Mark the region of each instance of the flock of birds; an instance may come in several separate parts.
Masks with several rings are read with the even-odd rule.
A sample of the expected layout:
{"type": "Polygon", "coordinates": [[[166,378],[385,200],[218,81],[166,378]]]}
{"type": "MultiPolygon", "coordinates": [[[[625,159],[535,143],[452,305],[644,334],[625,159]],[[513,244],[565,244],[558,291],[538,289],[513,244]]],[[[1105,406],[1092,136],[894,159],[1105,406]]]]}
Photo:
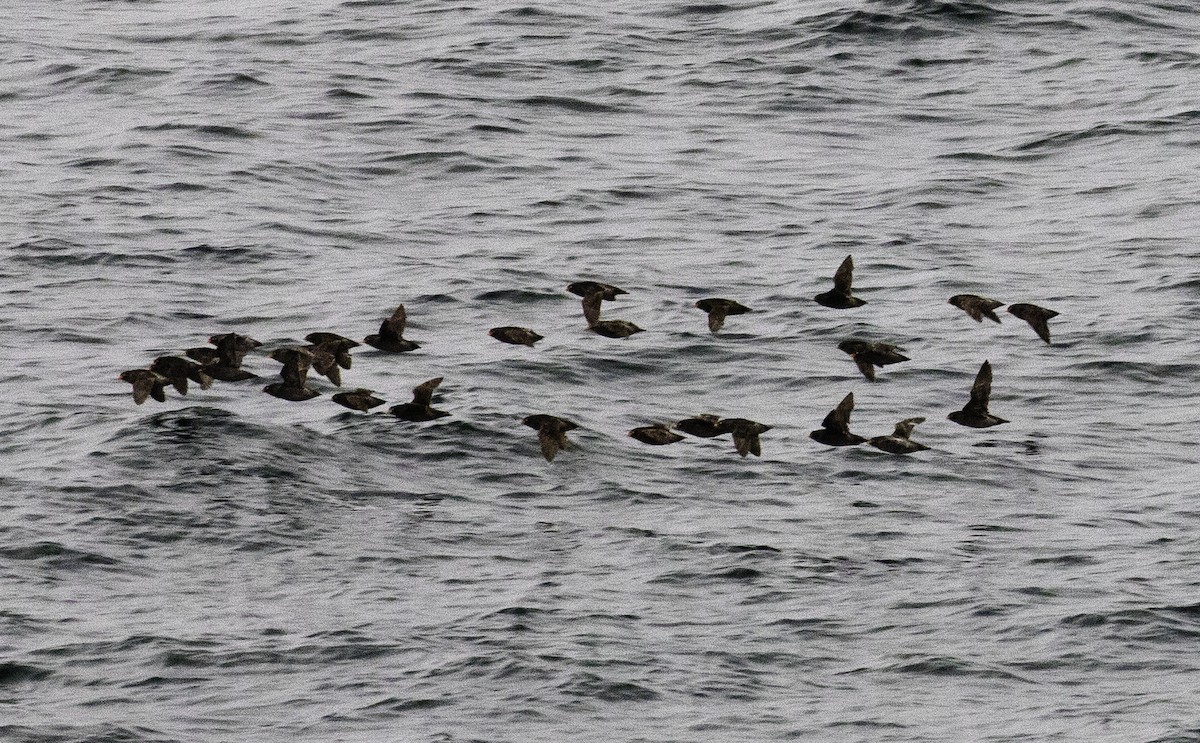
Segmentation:
{"type": "MultiPolygon", "coordinates": [[[[209,337],[210,346],[186,349],[185,356],[159,356],[146,368],[123,371],[118,378],[132,385],[134,402],[140,405],[150,398],[165,403],[168,384],[185,396],[191,380],[207,390],[215,380],[234,382],[258,378],[256,374],[242,368],[243,357],[263,344],[247,336],[232,332],[209,337]]],[[[307,345],[279,347],[267,355],[281,364],[280,379],[265,386],[263,391],[287,401],[306,401],[322,394],[307,382],[310,370],[341,387],[341,370],[352,368],[351,350],[361,343],[331,331],[306,334],[307,345]]],[[[730,433],[738,454],[761,456],[760,436],[772,427],[746,418],[725,418],[704,414],[668,425],[661,423],[632,429],[627,435],[649,445],[667,445],[685,439],[679,432],[706,439],[730,433]]],[[[917,416],[898,422],[892,434],[867,438],[849,431],[854,399],[852,391],[825,416],[820,428],[809,433],[812,440],[834,447],[866,443],[891,454],[908,454],[930,448],[911,439],[913,428],[926,419],[917,416]]],[[[593,281],[578,281],[567,286],[568,291],[582,298],[583,315],[591,331],[609,338],[624,338],[644,330],[626,319],[601,320],[601,304],[628,292],[615,286],[593,281]]],[[[992,380],[991,363],[984,361],[976,376],[966,406],[949,414],[948,419],[965,427],[984,428],[1009,422],[988,412],[992,380]]],[[[868,382],[876,379],[875,368],[910,360],[899,347],[888,343],[848,339],[837,346],[851,357],[868,382]]],[[[545,414],[526,416],[521,423],[537,431],[542,455],[551,462],[559,451],[571,445],[565,434],[579,426],[566,418],[545,414]]],[[[403,421],[426,422],[451,414],[433,407],[435,391],[442,381],[440,376],[414,387],[412,401],[391,406],[388,412],[403,421]]],[[[380,326],[378,333],[365,336],[363,343],[390,354],[417,350],[420,344],[404,338],[406,311],[402,304],[380,326]]],[[[814,296],[815,302],[833,309],[850,309],[867,303],[852,294],[853,259],[848,255],[834,274],[832,290],[814,296]]],[[[728,316],[749,313],[751,309],[729,298],[706,298],[694,305],[707,313],[710,332],[718,333],[728,316]]],[[[1030,303],[1009,304],[1008,312],[1028,323],[1045,343],[1051,343],[1048,321],[1059,313],[1030,303]]],[[[977,295],[959,294],[948,299],[977,322],[986,318],[1000,324],[996,310],[1005,303],[977,295]]],[[[350,409],[365,412],[386,403],[371,390],[362,388],[332,394],[333,401],[350,409]]],[[[490,337],[505,343],[532,347],[544,337],[528,328],[508,326],[489,329],[490,337]]]]}

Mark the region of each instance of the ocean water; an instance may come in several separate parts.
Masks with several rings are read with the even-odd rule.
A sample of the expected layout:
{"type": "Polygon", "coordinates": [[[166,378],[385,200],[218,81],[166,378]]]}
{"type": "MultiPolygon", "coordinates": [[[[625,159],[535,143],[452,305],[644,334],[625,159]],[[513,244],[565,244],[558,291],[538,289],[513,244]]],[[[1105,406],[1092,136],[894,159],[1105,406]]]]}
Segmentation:
{"type": "Polygon", "coordinates": [[[368,0],[311,3],[145,2],[16,3],[0,36],[0,204],[0,739],[22,743],[214,741],[1200,741],[1199,392],[1200,14],[1192,3],[998,0],[554,4],[368,0]],[[394,356],[359,347],[343,382],[401,403],[423,379],[445,377],[435,404],[452,415],[426,424],[340,409],[323,379],[312,402],[283,402],[260,391],[280,370],[265,354],[322,329],[361,339],[403,302],[419,351],[394,356]],[[136,405],[117,375],[232,330],[264,342],[244,363],[263,378],[136,405]],[[761,457],[738,457],[728,437],[648,448],[625,432],[701,413],[766,422],[761,457]],[[898,458],[865,446],[827,449],[807,436],[847,392],[855,393],[854,431],[872,437],[915,415],[924,452],[898,458]],[[628,290],[603,311],[647,329],[623,341],[590,334],[568,282],[600,279],[628,290]],[[979,325],[945,300],[961,292],[1055,308],[1050,346],[1013,315],[979,325]],[[900,344],[911,358],[867,382],[836,344],[850,336],[900,344]],[[991,410],[1011,422],[979,430],[952,424],[984,359],[995,368],[991,410]],[[540,412],[571,418],[573,447],[547,463],[523,417],[540,412]],[[845,255],[854,255],[858,309],[830,310],[814,302],[845,255]],[[712,335],[695,301],[725,295],[754,308],[712,335]],[[485,334],[496,325],[527,325],[546,337],[534,348],[501,345],[485,334]]]}

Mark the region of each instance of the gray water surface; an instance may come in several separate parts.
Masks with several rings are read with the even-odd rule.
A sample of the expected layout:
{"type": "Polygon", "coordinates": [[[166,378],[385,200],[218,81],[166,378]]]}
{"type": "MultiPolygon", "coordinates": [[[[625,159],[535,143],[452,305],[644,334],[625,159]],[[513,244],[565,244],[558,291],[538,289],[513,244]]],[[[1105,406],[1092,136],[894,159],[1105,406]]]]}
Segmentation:
{"type": "Polygon", "coordinates": [[[0,38],[0,355],[0,739],[32,743],[79,741],[1199,741],[1199,368],[1200,15],[1190,3],[1002,0],[547,4],[351,0],[319,3],[20,3],[0,38]],[[422,380],[444,376],[437,405],[452,416],[422,425],[340,409],[322,379],[319,399],[291,404],[260,391],[280,370],[264,353],[324,329],[362,339],[402,302],[421,350],[397,356],[359,348],[343,382],[403,403],[422,380]],[[235,329],[265,342],[244,364],[264,377],[136,405],[118,374],[235,329]],[[701,413],[764,421],[763,457],[739,458],[727,437],[649,448],[625,436],[629,428],[701,413]],[[868,447],[824,448],[807,435],[848,391],[855,393],[854,431],[872,437],[915,415],[925,452],[897,458],[868,447]],[[647,329],[623,341],[590,334],[566,285],[585,278],[628,289],[603,312],[647,329]],[[1051,346],[1013,315],[978,325],[945,300],[961,292],[1054,308],[1051,346]],[[900,344],[912,358],[867,383],[836,345],[849,336],[900,344]],[[984,359],[995,368],[991,410],[1011,423],[975,430],[952,424],[984,359]],[[574,447],[547,464],[523,418],[537,412],[572,418],[574,447]],[[833,311],[812,301],[850,253],[863,308],[833,311]],[[712,335],[694,301],[729,296],[755,308],[712,335]],[[485,334],[496,325],[527,325],[546,337],[534,349],[499,344],[485,334]]]}

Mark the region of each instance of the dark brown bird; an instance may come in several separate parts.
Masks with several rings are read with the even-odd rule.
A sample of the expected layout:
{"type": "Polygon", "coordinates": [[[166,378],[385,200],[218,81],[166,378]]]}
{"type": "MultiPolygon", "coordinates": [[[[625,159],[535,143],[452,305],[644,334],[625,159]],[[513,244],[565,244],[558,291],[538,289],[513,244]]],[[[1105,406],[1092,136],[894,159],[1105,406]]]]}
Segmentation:
{"type": "Polygon", "coordinates": [[[1050,344],[1051,340],[1047,321],[1059,315],[1057,311],[1026,303],[1010,304],[1007,311],[1017,317],[1027,322],[1045,343],[1050,344]]]}
{"type": "Polygon", "coordinates": [[[697,416],[679,421],[673,427],[690,435],[705,438],[710,438],[718,436],[725,432],[719,427],[720,419],[717,415],[702,414],[697,416]]]}
{"type": "Polygon", "coordinates": [[[305,340],[314,346],[320,347],[324,350],[334,355],[336,362],[340,368],[350,370],[352,363],[352,359],[350,355],[350,349],[361,346],[359,342],[332,332],[313,332],[305,335],[305,340]]]}
{"type": "Polygon", "coordinates": [[[960,294],[950,297],[948,303],[961,309],[977,322],[981,322],[985,317],[996,323],[1002,322],[993,310],[1002,307],[1004,303],[992,299],[970,294],[960,294]]]}
{"type": "Polygon", "coordinates": [[[707,298],[696,302],[695,307],[708,313],[708,327],[712,333],[717,333],[723,326],[727,316],[745,314],[753,310],[733,300],[721,298],[707,298]]]}
{"type": "Polygon", "coordinates": [[[670,444],[683,440],[684,436],[674,433],[663,423],[631,429],[627,435],[643,443],[657,446],[670,444]]]}
{"type": "Polygon", "coordinates": [[[245,355],[250,351],[262,346],[262,343],[252,338],[233,332],[215,335],[209,337],[209,342],[218,348],[228,365],[240,365],[245,355]]]}
{"type": "Polygon", "coordinates": [[[160,402],[165,402],[165,386],[168,382],[167,378],[162,375],[147,369],[135,369],[121,372],[117,378],[133,385],[133,398],[136,404],[142,405],[149,396],[160,402]]]}
{"type": "Polygon", "coordinates": [[[837,309],[853,308],[866,304],[865,300],[852,296],[851,291],[852,287],[853,265],[852,256],[848,255],[840,265],[833,278],[834,286],[832,290],[815,296],[815,301],[824,306],[837,309]]]}
{"type": "Polygon", "coordinates": [[[726,418],[720,420],[717,426],[719,433],[731,433],[737,453],[743,457],[752,454],[757,457],[761,455],[760,435],[773,427],[743,418],[726,418]]]}
{"type": "MultiPolygon", "coordinates": [[[[312,370],[325,377],[336,386],[341,386],[341,376],[340,369],[344,368],[338,363],[338,353],[341,346],[336,342],[327,342],[319,344],[311,344],[301,348],[313,355],[310,362],[312,370]]],[[[346,359],[350,358],[346,348],[346,359]]]]}
{"type": "Polygon", "coordinates": [[[875,366],[884,366],[911,360],[901,353],[902,349],[892,344],[849,339],[839,343],[838,348],[851,356],[859,370],[868,381],[876,381],[875,366]]]}
{"type": "Polygon", "coordinates": [[[976,428],[984,428],[1010,422],[989,413],[988,408],[992,383],[992,369],[989,362],[984,361],[971,388],[970,399],[962,410],[953,412],[948,415],[948,419],[961,425],[976,428]]]}
{"type": "Polygon", "coordinates": [[[505,326],[489,329],[488,335],[502,342],[515,345],[522,345],[533,347],[536,342],[544,338],[532,330],[527,328],[511,326],[505,326]]]}
{"type": "Polygon", "coordinates": [[[589,324],[589,329],[593,332],[609,338],[625,338],[639,332],[643,332],[643,329],[628,321],[622,320],[598,320],[589,324]]]}
{"type": "Polygon", "coordinates": [[[200,347],[187,349],[184,354],[201,364],[208,375],[220,381],[234,382],[257,378],[256,374],[240,368],[245,354],[263,344],[249,337],[234,332],[210,336],[209,340],[215,347],[200,347]]]}
{"type": "Polygon", "coordinates": [[[278,398],[290,401],[306,401],[320,395],[320,392],[304,384],[296,384],[286,381],[269,384],[264,387],[264,391],[278,398]]]}
{"type": "Polygon", "coordinates": [[[414,422],[423,422],[451,415],[447,412],[432,408],[432,400],[434,391],[444,379],[440,377],[425,381],[413,389],[413,401],[393,406],[388,410],[391,414],[403,420],[414,422]]]}
{"type": "Polygon", "coordinates": [[[314,354],[306,348],[294,347],[285,347],[272,350],[268,357],[283,364],[280,373],[284,381],[270,384],[264,387],[264,391],[276,397],[290,401],[306,401],[322,394],[307,385],[307,375],[314,359],[314,354]]]}
{"type": "Polygon", "coordinates": [[[566,438],[565,432],[578,428],[577,424],[569,420],[548,414],[535,414],[522,419],[523,424],[538,431],[541,452],[547,461],[553,461],[558,451],[572,446],[571,442],[566,438]]]}
{"type": "Polygon", "coordinates": [[[924,417],[914,417],[897,423],[893,434],[886,436],[879,436],[871,438],[868,443],[881,450],[893,454],[906,454],[929,449],[929,447],[911,440],[910,436],[914,426],[925,421],[924,417]]]}
{"type": "Polygon", "coordinates": [[[155,359],[149,369],[163,376],[173,385],[180,394],[186,395],[188,391],[188,380],[196,381],[205,390],[209,389],[213,382],[213,377],[206,373],[201,365],[185,358],[172,356],[163,356],[155,359]]]}
{"type": "Polygon", "coordinates": [[[810,437],[820,443],[831,446],[844,446],[860,444],[867,440],[863,437],[849,432],[849,419],[855,404],[852,391],[831,411],[826,415],[822,422],[822,428],[810,432],[810,437]]]}
{"type": "Polygon", "coordinates": [[[314,354],[308,348],[292,347],[276,348],[268,354],[269,358],[279,362],[283,365],[280,373],[285,383],[298,387],[304,387],[307,382],[307,375],[314,359],[314,354]]]}
{"type": "Polygon", "coordinates": [[[582,298],[582,306],[585,319],[590,326],[599,320],[602,300],[612,301],[619,295],[628,293],[627,291],[611,285],[592,281],[579,281],[568,285],[566,290],[582,298]]]}
{"type": "Polygon", "coordinates": [[[352,391],[340,392],[332,396],[333,401],[350,409],[365,412],[384,404],[385,400],[375,396],[371,389],[359,388],[352,391]]]}
{"type": "Polygon", "coordinates": [[[256,378],[257,375],[240,367],[227,364],[220,350],[212,347],[193,347],[185,350],[185,355],[202,365],[204,372],[216,380],[229,382],[233,382],[256,378]]]}
{"type": "Polygon", "coordinates": [[[401,303],[395,310],[392,315],[381,323],[378,334],[368,335],[364,340],[367,344],[385,352],[398,353],[411,351],[420,347],[418,343],[402,338],[406,325],[406,312],[404,307],[401,303]]]}

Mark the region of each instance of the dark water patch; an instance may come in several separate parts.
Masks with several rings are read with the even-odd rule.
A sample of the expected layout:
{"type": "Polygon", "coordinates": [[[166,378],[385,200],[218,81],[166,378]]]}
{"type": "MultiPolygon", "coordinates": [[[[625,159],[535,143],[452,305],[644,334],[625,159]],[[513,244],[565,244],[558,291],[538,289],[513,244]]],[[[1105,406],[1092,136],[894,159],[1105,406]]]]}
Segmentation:
{"type": "Polygon", "coordinates": [[[327,43],[340,41],[357,42],[375,42],[398,43],[410,41],[412,36],[411,31],[391,28],[385,25],[371,28],[352,27],[329,29],[323,30],[320,35],[321,41],[327,43]]]}
{"type": "Polygon", "coordinates": [[[486,302],[510,302],[516,304],[535,304],[549,301],[560,302],[564,299],[562,294],[534,289],[506,289],[491,290],[475,295],[474,299],[486,302]]]}
{"type": "Polygon", "coordinates": [[[694,3],[675,6],[665,11],[666,17],[677,16],[718,15],[735,11],[741,9],[731,5],[720,3],[694,3]]]}
{"type": "MultiPolygon", "coordinates": [[[[1006,671],[951,656],[926,656],[913,661],[889,665],[882,670],[898,674],[943,677],[966,677],[996,679],[1029,683],[1035,683],[1030,680],[1006,671]]],[[[857,669],[862,672],[871,669],[857,669]]]]}
{"type": "Polygon", "coordinates": [[[255,90],[270,85],[265,81],[248,73],[229,73],[210,77],[203,81],[203,85],[218,89],[233,90],[240,90],[244,89],[255,90]]]}
{"type": "Polygon", "coordinates": [[[781,553],[783,550],[767,545],[722,545],[716,547],[716,549],[737,554],[772,553],[781,553]]]}
{"type": "Polygon", "coordinates": [[[223,124],[198,124],[165,123],[156,125],[143,125],[134,127],[132,131],[157,132],[172,132],[177,131],[188,132],[212,139],[251,139],[259,137],[259,134],[250,130],[235,126],[223,124]]]}
{"type": "Polygon", "coordinates": [[[172,70],[142,67],[108,66],[100,67],[72,74],[76,68],[66,65],[58,65],[59,71],[51,74],[66,74],[56,84],[72,89],[83,88],[105,93],[127,91],[148,87],[172,74],[172,70]],[[63,68],[68,68],[64,73],[63,68]]]}
{"type": "Polygon", "coordinates": [[[205,184],[199,183],[180,181],[175,181],[155,187],[155,190],[171,192],[182,192],[180,193],[207,191],[212,190],[210,186],[205,184]]]}
{"type": "Polygon", "coordinates": [[[1096,7],[1085,7],[1067,9],[1067,14],[1082,18],[1086,20],[1092,19],[1102,21],[1106,21],[1121,26],[1134,26],[1142,28],[1179,32],[1181,28],[1175,24],[1150,18],[1148,13],[1139,13],[1102,6],[1096,7]]]}
{"type": "Polygon", "coordinates": [[[44,680],[53,674],[50,670],[33,665],[10,662],[0,662],[0,688],[7,687],[44,680]]]}
{"type": "Polygon", "coordinates": [[[376,713],[384,712],[396,715],[406,715],[415,711],[428,710],[440,707],[454,705],[456,700],[448,697],[436,698],[411,698],[403,699],[395,697],[390,698],[376,702],[361,708],[360,711],[376,713]]]}
{"type": "Polygon", "coordinates": [[[969,162],[1008,162],[1012,163],[1033,162],[1049,158],[1049,153],[1036,153],[1017,155],[991,152],[967,151],[951,152],[934,156],[940,159],[957,160],[969,162]]]}
{"type": "Polygon", "coordinates": [[[1200,54],[1181,50],[1166,50],[1164,51],[1146,51],[1130,53],[1127,58],[1147,64],[1160,65],[1172,68],[1187,68],[1200,67],[1200,54]]]}
{"type": "Polygon", "coordinates": [[[880,41],[913,40],[943,36],[965,30],[974,29],[997,20],[1010,13],[987,4],[960,0],[911,0],[888,10],[861,9],[836,11],[800,20],[797,24],[815,33],[823,34],[827,40],[880,41]]]}
{"type": "Polygon", "coordinates": [[[1195,379],[1200,370],[1200,364],[1121,360],[1104,359],[1074,363],[1070,365],[1071,372],[1080,378],[1096,378],[1103,379],[1110,383],[1121,381],[1155,384],[1160,384],[1165,381],[1187,381],[1195,379]]]}
{"type": "Polygon", "coordinates": [[[51,541],[43,541],[30,544],[5,547],[0,548],[0,559],[43,562],[53,567],[63,569],[71,569],[83,566],[110,566],[118,564],[118,560],[98,553],[76,550],[59,543],[51,541]]]}
{"type": "Polygon", "coordinates": [[[225,158],[232,154],[230,152],[192,145],[172,145],[165,148],[165,151],[171,155],[182,159],[199,161],[216,160],[220,160],[225,158]]]}
{"type": "Polygon", "coordinates": [[[66,167],[85,169],[99,168],[119,165],[125,162],[119,159],[107,158],[91,157],[89,158],[81,158],[69,161],[65,163],[66,167]]]}
{"type": "Polygon", "coordinates": [[[1125,609],[1106,612],[1087,612],[1064,617],[1059,624],[1083,630],[1091,630],[1102,628],[1105,636],[1117,640],[1174,644],[1182,642],[1195,642],[1200,636],[1200,604],[1157,607],[1143,609],[1125,609]]]}
{"type": "Polygon", "coordinates": [[[209,677],[197,676],[151,676],[146,678],[121,684],[121,688],[136,689],[174,689],[181,686],[190,686],[197,687],[207,684],[213,680],[209,677]]]}
{"type": "MultiPolygon", "coordinates": [[[[1162,737],[1157,737],[1147,741],[1146,743],[1200,743],[1200,727],[1182,729],[1178,732],[1169,734],[1162,737]]],[[[1176,724],[1171,727],[1179,727],[1176,724]]]]}
{"type": "Polygon", "coordinates": [[[358,92],[342,87],[335,87],[326,91],[325,96],[331,98],[345,100],[358,100],[371,99],[375,97],[368,94],[358,92]]]}
{"type": "Polygon", "coordinates": [[[0,724],[0,738],[11,743],[181,743],[181,739],[172,737],[155,729],[139,726],[125,726],[107,723],[103,724],[71,725],[59,724],[35,726],[0,724]]]}
{"type": "Polygon", "coordinates": [[[734,567],[706,572],[701,572],[685,570],[674,571],[651,578],[647,582],[653,585],[674,585],[707,586],[719,585],[728,581],[741,582],[752,582],[764,575],[760,571],[746,567],[734,567]]]}
{"type": "Polygon", "coordinates": [[[654,701],[660,698],[660,693],[646,686],[629,681],[610,680],[593,673],[576,673],[567,681],[559,686],[558,690],[565,695],[591,698],[613,703],[654,701]]]}
{"type": "Polygon", "coordinates": [[[255,263],[261,263],[277,257],[279,252],[260,246],[216,245],[204,243],[181,248],[181,254],[188,259],[210,261],[232,264],[255,263]]]}
{"type": "Polygon", "coordinates": [[[488,133],[524,133],[524,130],[518,128],[507,126],[492,124],[476,124],[469,127],[473,131],[488,133]]]}
{"type": "Polygon", "coordinates": [[[512,102],[536,108],[554,108],[579,113],[621,113],[627,110],[621,107],[567,96],[550,96],[542,95],[516,99],[512,102]]]}
{"type": "Polygon", "coordinates": [[[1015,146],[1012,150],[1019,153],[1023,152],[1065,149],[1071,146],[1094,139],[1101,139],[1124,142],[1133,137],[1158,134],[1175,130],[1185,127],[1191,129],[1200,118],[1200,110],[1188,110],[1167,116],[1117,123],[1101,123],[1085,129],[1055,133],[1040,137],[1015,146]]]}

